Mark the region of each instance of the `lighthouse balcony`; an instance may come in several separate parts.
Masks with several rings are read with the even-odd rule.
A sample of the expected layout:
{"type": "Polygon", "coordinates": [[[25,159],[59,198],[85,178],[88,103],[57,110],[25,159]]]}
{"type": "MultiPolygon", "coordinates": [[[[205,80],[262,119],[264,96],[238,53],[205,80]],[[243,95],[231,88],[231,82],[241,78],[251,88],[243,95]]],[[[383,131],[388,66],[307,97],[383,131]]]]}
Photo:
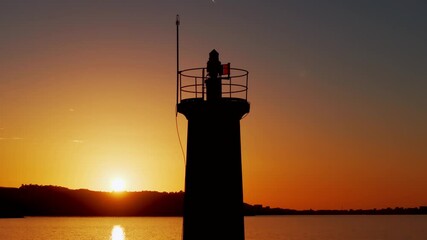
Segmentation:
{"type": "MultiPolygon", "coordinates": [[[[205,68],[193,68],[180,71],[177,86],[177,104],[182,103],[195,103],[202,102],[207,100],[206,88],[206,80],[208,80],[207,69],[205,68]]],[[[219,76],[218,78],[221,82],[221,102],[247,102],[248,92],[248,76],[249,72],[247,70],[236,68],[229,68],[228,74],[219,76]]]]}
{"type": "Polygon", "coordinates": [[[194,68],[185,70],[179,72],[177,91],[177,112],[184,114],[188,118],[195,118],[204,117],[208,118],[229,117],[239,119],[248,113],[249,113],[250,105],[247,100],[248,92],[248,71],[243,69],[231,68],[227,73],[227,75],[218,76],[214,79],[218,91],[214,98],[207,99],[209,95],[207,91],[209,88],[206,83],[213,79],[206,75],[206,68],[194,68]]]}

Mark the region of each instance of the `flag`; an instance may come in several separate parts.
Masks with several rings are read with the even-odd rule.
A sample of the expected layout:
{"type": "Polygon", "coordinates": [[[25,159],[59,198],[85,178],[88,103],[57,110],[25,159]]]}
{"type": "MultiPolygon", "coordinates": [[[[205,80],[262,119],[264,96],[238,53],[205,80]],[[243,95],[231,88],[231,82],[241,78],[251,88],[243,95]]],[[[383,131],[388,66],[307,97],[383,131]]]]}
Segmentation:
{"type": "Polygon", "coordinates": [[[226,63],[228,64],[222,64],[222,75],[230,75],[230,63],[226,63]]]}

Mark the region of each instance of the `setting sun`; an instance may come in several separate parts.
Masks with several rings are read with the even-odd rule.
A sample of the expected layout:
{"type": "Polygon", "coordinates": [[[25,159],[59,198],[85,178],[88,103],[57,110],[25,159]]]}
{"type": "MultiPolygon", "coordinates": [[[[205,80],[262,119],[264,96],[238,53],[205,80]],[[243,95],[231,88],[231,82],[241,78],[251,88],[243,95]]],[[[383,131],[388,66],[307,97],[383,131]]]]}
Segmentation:
{"type": "Polygon", "coordinates": [[[117,178],[113,180],[112,180],[111,184],[111,188],[113,192],[121,192],[125,190],[125,181],[123,179],[117,178]]]}

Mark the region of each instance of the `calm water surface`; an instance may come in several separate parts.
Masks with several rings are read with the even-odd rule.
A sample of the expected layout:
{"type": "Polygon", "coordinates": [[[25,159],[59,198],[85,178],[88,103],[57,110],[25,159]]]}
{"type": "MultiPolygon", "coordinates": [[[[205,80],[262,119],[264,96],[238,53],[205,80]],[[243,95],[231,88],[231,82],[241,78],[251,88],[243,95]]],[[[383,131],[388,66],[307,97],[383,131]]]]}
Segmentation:
{"type": "MultiPolygon", "coordinates": [[[[391,216],[262,216],[245,218],[245,224],[246,240],[372,240],[427,240],[427,215],[393,215],[391,216]]],[[[41,239],[46,240],[50,239],[69,240],[137,240],[141,239],[148,240],[181,240],[182,218],[178,217],[123,217],[119,218],[107,217],[100,218],[96,217],[54,217],[50,218],[38,217],[29,217],[21,219],[0,219],[0,239],[14,240],[41,239]]]]}

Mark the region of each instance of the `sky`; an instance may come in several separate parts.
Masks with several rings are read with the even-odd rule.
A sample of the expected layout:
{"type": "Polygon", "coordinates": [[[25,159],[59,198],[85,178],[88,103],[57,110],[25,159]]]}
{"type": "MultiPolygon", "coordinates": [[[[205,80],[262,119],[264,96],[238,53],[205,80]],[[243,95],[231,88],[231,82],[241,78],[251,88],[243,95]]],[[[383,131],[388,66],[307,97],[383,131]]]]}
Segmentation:
{"type": "Polygon", "coordinates": [[[427,1],[337,1],[190,0],[116,0],[53,0],[23,1],[1,0],[0,5],[0,186],[18,187],[22,184],[56,185],[76,189],[82,188],[101,191],[111,191],[111,182],[118,178],[125,182],[127,191],[150,190],[172,192],[184,190],[185,164],[179,141],[186,147],[187,119],[182,115],[175,116],[176,92],[176,15],[180,14],[180,69],[204,67],[213,48],[219,52],[221,61],[249,71],[248,99],[252,110],[241,122],[242,161],[244,201],[251,204],[297,209],[346,209],[400,207],[416,207],[427,204],[427,74],[427,1]]]}

